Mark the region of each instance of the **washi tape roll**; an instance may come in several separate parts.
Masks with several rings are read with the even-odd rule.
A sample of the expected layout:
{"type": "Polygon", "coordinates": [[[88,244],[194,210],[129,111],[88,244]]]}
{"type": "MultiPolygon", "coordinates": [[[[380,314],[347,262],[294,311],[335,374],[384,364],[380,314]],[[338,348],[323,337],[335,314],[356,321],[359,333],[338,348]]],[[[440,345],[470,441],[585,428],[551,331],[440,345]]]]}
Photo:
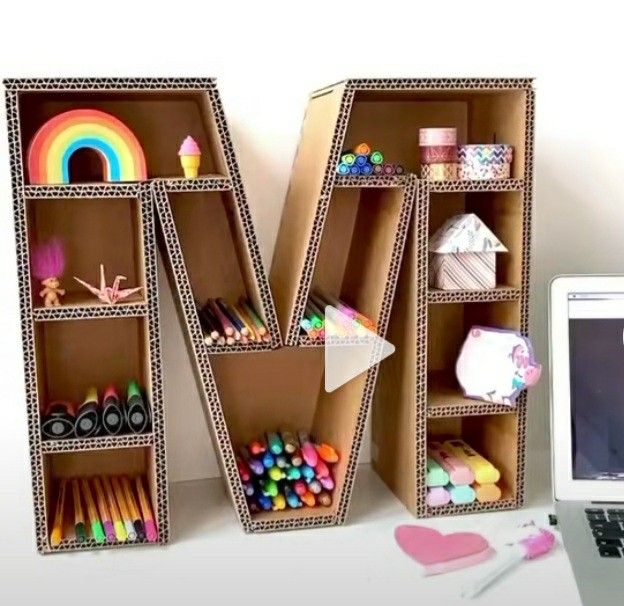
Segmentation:
{"type": "Polygon", "coordinates": [[[510,178],[511,172],[511,164],[507,163],[497,164],[485,164],[487,165],[460,163],[458,171],[459,179],[462,180],[497,180],[510,178]]]}
{"type": "Polygon", "coordinates": [[[457,180],[458,170],[458,165],[455,163],[438,163],[434,164],[425,164],[421,166],[421,178],[426,180],[435,181],[457,180]]]}
{"type": "Polygon", "coordinates": [[[472,144],[459,146],[458,151],[459,162],[471,164],[477,163],[481,165],[512,163],[513,157],[513,146],[505,144],[472,144]]]}
{"type": "Polygon", "coordinates": [[[420,149],[421,163],[424,164],[449,163],[457,163],[458,161],[457,147],[453,145],[449,146],[421,146],[420,149]]]}
{"type": "Polygon", "coordinates": [[[419,142],[420,146],[457,146],[457,129],[453,127],[444,127],[442,128],[423,128],[419,129],[419,142]]]}

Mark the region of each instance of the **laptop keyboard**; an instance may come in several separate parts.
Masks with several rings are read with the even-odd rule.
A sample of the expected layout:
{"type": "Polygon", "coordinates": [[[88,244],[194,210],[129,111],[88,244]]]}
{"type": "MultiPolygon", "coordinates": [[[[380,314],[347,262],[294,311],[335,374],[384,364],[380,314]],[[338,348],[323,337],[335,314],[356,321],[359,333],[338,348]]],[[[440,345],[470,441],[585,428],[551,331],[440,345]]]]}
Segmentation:
{"type": "Polygon", "coordinates": [[[601,557],[608,558],[620,558],[624,557],[624,509],[586,508],[585,513],[599,552],[601,557]]]}

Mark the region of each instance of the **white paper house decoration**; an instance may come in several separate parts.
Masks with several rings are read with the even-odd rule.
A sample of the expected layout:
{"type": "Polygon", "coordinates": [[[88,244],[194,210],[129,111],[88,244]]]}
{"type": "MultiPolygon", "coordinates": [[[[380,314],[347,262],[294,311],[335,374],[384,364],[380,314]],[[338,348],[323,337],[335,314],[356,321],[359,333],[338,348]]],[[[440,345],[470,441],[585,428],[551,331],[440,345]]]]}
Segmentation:
{"type": "Polygon", "coordinates": [[[494,288],[496,284],[496,253],[507,252],[507,249],[483,222],[473,213],[454,216],[446,221],[443,225],[431,238],[429,244],[429,285],[444,290],[477,290],[494,288]]]}

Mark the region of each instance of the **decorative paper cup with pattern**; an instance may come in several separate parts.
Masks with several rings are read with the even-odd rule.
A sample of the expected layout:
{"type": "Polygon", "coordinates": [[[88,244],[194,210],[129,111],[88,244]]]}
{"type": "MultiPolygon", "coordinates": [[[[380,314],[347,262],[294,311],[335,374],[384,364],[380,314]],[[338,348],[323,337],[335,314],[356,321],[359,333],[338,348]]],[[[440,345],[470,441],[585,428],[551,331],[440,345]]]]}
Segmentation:
{"type": "Polygon", "coordinates": [[[454,163],[436,163],[434,164],[423,164],[421,167],[421,178],[430,181],[440,181],[457,180],[458,171],[457,173],[458,164],[454,163]]]}

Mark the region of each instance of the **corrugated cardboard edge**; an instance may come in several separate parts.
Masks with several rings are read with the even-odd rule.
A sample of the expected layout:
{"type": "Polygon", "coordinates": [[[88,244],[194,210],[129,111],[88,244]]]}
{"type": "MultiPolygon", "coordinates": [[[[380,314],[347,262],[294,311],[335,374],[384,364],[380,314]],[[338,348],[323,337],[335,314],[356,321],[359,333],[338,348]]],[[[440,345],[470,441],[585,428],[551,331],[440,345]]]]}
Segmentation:
{"type": "MultiPolygon", "coordinates": [[[[71,79],[5,79],[8,139],[14,215],[26,399],[28,423],[30,460],[37,550],[42,553],[124,547],[142,543],[99,545],[90,540],[82,544],[64,543],[54,548],[49,546],[46,510],[43,459],[44,454],[52,452],[51,447],[43,445],[40,434],[35,351],[34,322],[45,320],[71,320],[133,316],[148,317],[150,369],[152,389],[152,437],[150,445],[143,436],[129,436],[120,440],[98,440],[97,448],[108,448],[114,443],[117,447],[153,445],[156,492],[156,505],[159,527],[159,545],[169,541],[169,513],[164,410],[162,398],[162,372],[153,208],[148,185],[127,183],[61,186],[26,186],[23,173],[18,98],[18,93],[25,91],[139,90],[202,88],[215,85],[213,79],[97,78],[71,79]],[[32,308],[26,211],[26,200],[32,198],[96,198],[125,197],[137,199],[140,204],[143,234],[147,304],[106,308],[82,309],[62,306],[54,310],[38,310],[34,313],[32,308]]],[[[54,452],[75,452],[93,448],[97,445],[86,440],[64,441],[54,452]]]]}
{"type": "MultiPolygon", "coordinates": [[[[528,334],[528,318],[531,214],[533,182],[534,108],[533,78],[366,78],[347,80],[327,86],[311,94],[311,100],[333,93],[341,86],[341,101],[330,153],[328,157],[307,251],[302,267],[298,288],[284,337],[286,344],[313,347],[318,345],[300,335],[299,325],[303,316],[333,188],[363,185],[363,179],[371,186],[386,186],[402,177],[353,177],[336,175],[336,167],[343,145],[354,96],[359,91],[391,90],[396,91],[425,90],[524,90],[526,94],[524,179],[473,182],[459,181],[432,183],[419,180],[415,217],[417,236],[417,252],[422,283],[419,288],[416,337],[418,345],[416,420],[415,434],[416,443],[414,467],[417,477],[417,505],[415,514],[420,517],[506,509],[523,506],[525,496],[526,393],[517,401],[517,475],[515,499],[487,504],[476,503],[468,506],[452,506],[427,509],[425,502],[426,490],[424,473],[426,458],[427,418],[426,386],[427,308],[428,302],[469,302],[478,300],[478,296],[468,291],[449,293],[429,292],[426,279],[428,227],[428,208],[430,192],[523,191],[523,233],[522,284],[520,289],[499,289],[487,301],[520,300],[520,329],[523,334],[528,334]]],[[[458,406],[438,407],[429,418],[461,415],[470,412],[458,406]]],[[[495,405],[478,408],[478,414],[492,414],[510,412],[495,405]]]]}

